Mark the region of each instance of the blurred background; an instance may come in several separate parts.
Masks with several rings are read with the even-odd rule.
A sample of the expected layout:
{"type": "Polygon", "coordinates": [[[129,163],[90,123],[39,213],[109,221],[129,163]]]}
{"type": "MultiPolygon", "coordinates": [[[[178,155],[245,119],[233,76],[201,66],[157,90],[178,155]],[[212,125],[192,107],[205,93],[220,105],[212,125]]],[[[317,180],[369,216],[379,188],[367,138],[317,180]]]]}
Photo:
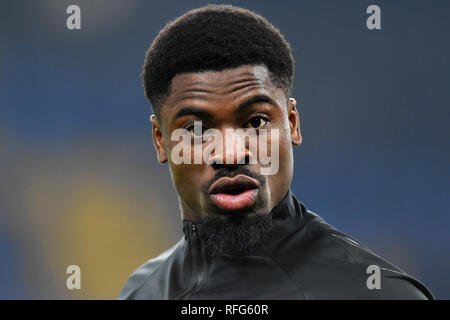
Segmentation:
{"type": "MultiPolygon", "coordinates": [[[[144,95],[140,75],[146,49],[163,26],[186,11],[216,1],[78,1],[9,1],[0,2],[0,299],[115,299],[132,270],[171,246],[182,236],[179,208],[167,166],[158,164],[153,147],[149,119],[151,108],[144,95]],[[66,267],[73,264],[81,267],[81,290],[67,290],[66,285],[66,267]],[[66,9],[72,3],[81,7],[81,30],[68,30],[66,9]]],[[[295,173],[292,190],[301,202],[340,230],[349,234],[408,273],[424,282],[438,299],[450,299],[449,147],[450,83],[449,57],[450,5],[449,0],[421,1],[220,1],[251,9],[264,16],[281,30],[291,44],[296,61],[296,78],[293,96],[297,99],[304,143],[295,150],[295,173]],[[381,30],[368,30],[366,8],[373,3],[381,7],[381,30]]]]}

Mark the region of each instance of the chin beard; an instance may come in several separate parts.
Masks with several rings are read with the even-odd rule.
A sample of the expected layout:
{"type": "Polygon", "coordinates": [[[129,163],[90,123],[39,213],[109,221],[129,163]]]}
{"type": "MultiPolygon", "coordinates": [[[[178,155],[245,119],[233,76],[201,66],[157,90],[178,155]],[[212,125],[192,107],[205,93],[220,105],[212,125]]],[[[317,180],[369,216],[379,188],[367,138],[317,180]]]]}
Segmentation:
{"type": "Polygon", "coordinates": [[[255,249],[262,246],[269,238],[272,230],[272,218],[271,214],[259,214],[251,216],[237,214],[236,216],[232,216],[228,219],[222,219],[219,217],[207,217],[202,219],[197,225],[197,231],[200,240],[205,247],[206,253],[210,258],[225,257],[228,255],[237,256],[243,256],[250,253],[255,249]]]}

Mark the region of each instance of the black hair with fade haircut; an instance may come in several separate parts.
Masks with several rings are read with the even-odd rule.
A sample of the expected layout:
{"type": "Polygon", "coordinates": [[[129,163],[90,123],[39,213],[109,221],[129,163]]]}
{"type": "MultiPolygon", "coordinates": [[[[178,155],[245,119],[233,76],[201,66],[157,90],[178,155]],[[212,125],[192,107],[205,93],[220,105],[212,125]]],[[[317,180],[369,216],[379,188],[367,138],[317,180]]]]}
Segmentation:
{"type": "Polygon", "coordinates": [[[249,10],[228,5],[210,5],[190,11],[173,21],[168,23],[159,33],[147,51],[142,75],[147,98],[150,100],[155,114],[159,118],[161,105],[169,94],[172,78],[178,74],[207,71],[220,71],[245,65],[263,65],[268,68],[272,82],[279,87],[284,89],[289,96],[292,87],[294,71],[294,61],[289,44],[279,30],[264,18],[249,10]]]}

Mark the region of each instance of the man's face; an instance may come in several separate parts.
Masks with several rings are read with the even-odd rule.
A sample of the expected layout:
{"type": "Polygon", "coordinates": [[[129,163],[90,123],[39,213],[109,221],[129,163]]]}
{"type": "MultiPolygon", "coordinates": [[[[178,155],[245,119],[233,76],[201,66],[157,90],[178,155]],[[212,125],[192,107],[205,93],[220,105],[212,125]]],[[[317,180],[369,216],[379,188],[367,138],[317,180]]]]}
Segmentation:
{"type": "MultiPolygon", "coordinates": [[[[293,160],[292,145],[300,145],[301,139],[298,114],[295,107],[295,100],[286,98],[285,91],[272,83],[267,68],[263,66],[243,66],[237,68],[215,71],[181,74],[173,77],[169,94],[161,107],[160,118],[152,117],[154,143],[161,163],[169,161],[171,174],[180,202],[184,220],[198,221],[203,218],[217,218],[225,220],[241,216],[267,215],[284,196],[290,187],[293,173],[293,160]],[[223,140],[222,148],[213,149],[209,152],[211,161],[194,164],[194,141],[189,157],[192,161],[179,163],[173,159],[174,148],[181,143],[178,139],[171,141],[172,133],[178,129],[185,129],[193,133],[194,121],[201,121],[204,130],[213,129],[222,134],[223,140]],[[266,175],[262,169],[268,165],[260,162],[260,143],[254,150],[249,147],[249,139],[241,140],[227,133],[231,129],[254,130],[267,144],[267,150],[272,162],[278,161],[278,169],[274,174],[266,175]],[[271,154],[272,144],[278,144],[278,154],[271,154]],[[254,155],[258,163],[250,163],[249,158],[254,155]],[[244,145],[243,152],[239,153],[237,144],[244,145]]],[[[203,150],[209,142],[201,142],[203,150]]]]}

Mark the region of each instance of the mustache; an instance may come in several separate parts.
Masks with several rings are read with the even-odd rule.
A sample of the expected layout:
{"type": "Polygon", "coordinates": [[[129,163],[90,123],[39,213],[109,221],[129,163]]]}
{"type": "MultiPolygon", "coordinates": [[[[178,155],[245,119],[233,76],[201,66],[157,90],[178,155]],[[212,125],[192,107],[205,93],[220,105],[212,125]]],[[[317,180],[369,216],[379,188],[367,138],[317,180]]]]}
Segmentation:
{"type": "Polygon", "coordinates": [[[214,177],[212,178],[202,185],[201,190],[206,193],[210,188],[213,183],[219,179],[223,177],[228,177],[232,178],[240,174],[248,176],[257,180],[260,184],[262,189],[263,187],[264,189],[266,181],[265,176],[251,171],[245,166],[236,166],[232,167],[222,167],[216,170],[214,177]]]}

